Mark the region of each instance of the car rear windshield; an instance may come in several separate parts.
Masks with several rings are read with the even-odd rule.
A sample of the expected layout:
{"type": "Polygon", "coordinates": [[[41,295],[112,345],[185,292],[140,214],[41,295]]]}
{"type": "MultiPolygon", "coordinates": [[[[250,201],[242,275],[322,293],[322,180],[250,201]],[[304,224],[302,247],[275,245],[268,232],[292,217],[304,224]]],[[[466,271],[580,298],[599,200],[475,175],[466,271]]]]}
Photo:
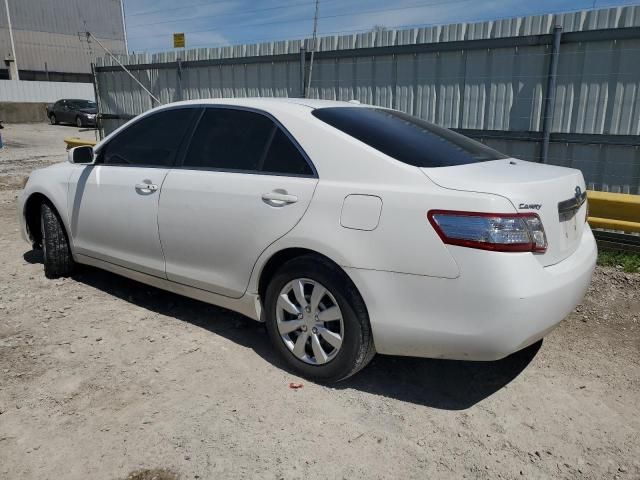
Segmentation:
{"type": "Polygon", "coordinates": [[[381,108],[359,107],[331,107],[315,109],[312,113],[315,117],[393,158],[410,165],[427,168],[461,165],[499,159],[508,157],[476,141],[457,133],[401,112],[381,108]]]}

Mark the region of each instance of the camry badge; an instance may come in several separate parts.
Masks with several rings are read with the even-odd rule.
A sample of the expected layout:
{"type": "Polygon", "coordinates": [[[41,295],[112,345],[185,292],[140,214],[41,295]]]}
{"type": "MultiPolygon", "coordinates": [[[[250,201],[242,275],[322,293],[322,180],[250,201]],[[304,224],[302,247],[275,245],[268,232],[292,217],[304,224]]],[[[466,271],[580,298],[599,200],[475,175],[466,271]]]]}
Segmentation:
{"type": "Polygon", "coordinates": [[[518,207],[520,209],[527,209],[540,210],[542,206],[541,204],[534,204],[520,203],[518,207]]]}

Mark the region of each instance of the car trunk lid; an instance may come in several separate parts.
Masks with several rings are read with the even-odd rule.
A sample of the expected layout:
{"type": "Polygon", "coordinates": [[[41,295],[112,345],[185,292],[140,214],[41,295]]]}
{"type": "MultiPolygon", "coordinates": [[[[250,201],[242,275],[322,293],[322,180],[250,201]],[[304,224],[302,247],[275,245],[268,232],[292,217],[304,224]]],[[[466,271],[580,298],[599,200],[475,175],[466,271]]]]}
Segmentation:
{"type": "Polygon", "coordinates": [[[530,162],[514,159],[501,159],[497,160],[449,167],[427,168],[421,169],[433,182],[444,188],[472,192],[495,194],[505,197],[511,202],[518,213],[536,213],[541,217],[548,243],[547,251],[543,254],[535,254],[543,266],[556,264],[571,255],[578,247],[585,226],[586,204],[586,193],[583,175],[579,170],[530,162]]]}

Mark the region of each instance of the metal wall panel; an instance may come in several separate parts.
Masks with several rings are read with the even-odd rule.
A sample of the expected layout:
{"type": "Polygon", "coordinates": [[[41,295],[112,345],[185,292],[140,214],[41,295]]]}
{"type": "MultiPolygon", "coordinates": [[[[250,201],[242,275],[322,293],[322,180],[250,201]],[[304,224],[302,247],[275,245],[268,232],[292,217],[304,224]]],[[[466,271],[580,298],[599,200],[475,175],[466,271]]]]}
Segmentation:
{"type": "Polygon", "coordinates": [[[640,83],[640,39],[563,45],[561,49],[557,92],[553,117],[553,131],[561,132],[623,134],[640,135],[640,99],[639,95],[640,83]]]}
{"type": "MultiPolygon", "coordinates": [[[[550,152],[549,163],[581,170],[589,189],[608,191],[616,193],[640,194],[640,148],[631,146],[621,146],[602,144],[579,144],[552,142],[550,146],[550,152]]],[[[539,157],[539,147],[536,142],[515,140],[509,140],[483,139],[483,142],[495,149],[514,157],[530,161],[537,161],[539,157]]]]}
{"type": "MultiPolygon", "coordinates": [[[[17,30],[70,34],[76,34],[80,27],[93,32],[98,38],[113,39],[123,39],[123,30],[120,0],[8,0],[13,28],[17,30]]],[[[6,26],[6,16],[3,9],[3,15],[0,19],[0,25],[6,26]]]]}
{"type": "MultiPolygon", "coordinates": [[[[120,0],[37,0],[8,0],[10,10],[16,48],[17,63],[20,70],[45,71],[45,61],[50,72],[90,73],[90,63],[105,52],[96,44],[88,44],[85,38],[78,32],[90,31],[115,53],[124,53],[124,36],[120,0]]],[[[0,56],[3,60],[10,51],[10,42],[4,5],[0,9],[0,56]]]]}
{"type": "Polygon", "coordinates": [[[92,100],[95,98],[94,91],[92,84],[84,83],[60,82],[51,82],[0,80],[0,102],[44,102],[51,103],[63,98],[87,99],[92,100]]]}

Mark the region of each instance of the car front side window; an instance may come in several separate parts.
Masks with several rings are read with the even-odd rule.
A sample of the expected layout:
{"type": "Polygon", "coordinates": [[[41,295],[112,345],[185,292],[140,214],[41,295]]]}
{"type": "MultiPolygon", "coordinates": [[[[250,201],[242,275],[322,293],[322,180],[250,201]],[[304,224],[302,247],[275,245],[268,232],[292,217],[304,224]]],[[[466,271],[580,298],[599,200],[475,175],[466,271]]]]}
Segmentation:
{"type": "Polygon", "coordinates": [[[173,166],[178,150],[194,116],[200,110],[195,108],[179,108],[175,109],[165,110],[150,115],[138,121],[121,132],[104,146],[100,153],[100,163],[108,165],[157,166],[168,167],[173,166]]]}
{"type": "Polygon", "coordinates": [[[204,113],[195,131],[184,163],[184,167],[226,170],[251,171],[258,171],[266,147],[272,136],[274,124],[268,117],[254,112],[239,109],[221,108],[208,108],[204,113]]]}

